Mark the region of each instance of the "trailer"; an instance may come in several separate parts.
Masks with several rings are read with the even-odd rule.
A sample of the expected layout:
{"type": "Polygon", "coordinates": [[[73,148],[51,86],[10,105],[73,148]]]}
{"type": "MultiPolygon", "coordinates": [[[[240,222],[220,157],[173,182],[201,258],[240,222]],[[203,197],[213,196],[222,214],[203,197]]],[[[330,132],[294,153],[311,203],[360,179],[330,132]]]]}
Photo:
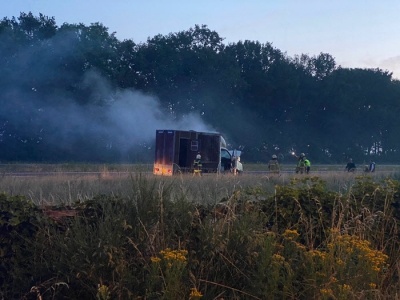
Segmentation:
{"type": "Polygon", "coordinates": [[[234,173],[243,171],[243,167],[240,161],[240,150],[229,151],[226,147],[226,143],[220,133],[174,130],[156,130],[155,157],[153,173],[156,175],[164,175],[171,176],[178,173],[188,173],[193,172],[193,163],[199,153],[201,155],[202,169],[202,173],[234,172],[234,173]]]}

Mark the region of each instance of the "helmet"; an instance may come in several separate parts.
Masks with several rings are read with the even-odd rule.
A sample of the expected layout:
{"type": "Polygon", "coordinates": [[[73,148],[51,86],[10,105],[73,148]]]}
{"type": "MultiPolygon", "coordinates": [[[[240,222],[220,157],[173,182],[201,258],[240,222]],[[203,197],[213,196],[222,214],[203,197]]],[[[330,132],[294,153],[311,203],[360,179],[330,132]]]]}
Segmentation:
{"type": "Polygon", "coordinates": [[[278,157],[274,154],[273,156],[272,154],[272,158],[275,159],[278,157]]]}
{"type": "Polygon", "coordinates": [[[199,154],[197,154],[196,157],[196,159],[201,159],[201,155],[199,154]]]}
{"type": "Polygon", "coordinates": [[[305,157],[305,155],[306,154],[302,153],[301,152],[300,157],[305,157]]]}

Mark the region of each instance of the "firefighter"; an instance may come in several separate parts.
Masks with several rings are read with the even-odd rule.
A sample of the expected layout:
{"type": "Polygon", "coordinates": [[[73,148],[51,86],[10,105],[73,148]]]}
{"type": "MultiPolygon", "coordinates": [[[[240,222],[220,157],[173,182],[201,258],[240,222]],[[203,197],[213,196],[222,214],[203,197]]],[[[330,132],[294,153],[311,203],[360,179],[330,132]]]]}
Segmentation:
{"type": "Polygon", "coordinates": [[[375,165],[376,165],[374,161],[372,160],[371,159],[369,165],[366,165],[365,168],[365,172],[374,172],[375,170],[375,165]]]}
{"type": "Polygon", "coordinates": [[[311,165],[309,160],[305,157],[302,159],[304,160],[305,170],[306,174],[309,174],[310,170],[310,165],[311,165]]]}
{"type": "Polygon", "coordinates": [[[303,174],[305,170],[305,160],[304,162],[305,154],[303,153],[301,153],[300,156],[297,156],[294,154],[298,160],[298,161],[295,171],[297,172],[295,173],[299,173],[303,174]]]}
{"type": "Polygon", "coordinates": [[[196,156],[196,157],[194,161],[194,171],[193,175],[194,175],[198,174],[197,175],[201,176],[202,169],[201,156],[199,152],[196,156]]]}
{"type": "Polygon", "coordinates": [[[272,173],[279,173],[280,171],[279,163],[277,159],[277,156],[274,154],[271,159],[268,164],[268,170],[272,173]]]}
{"type": "Polygon", "coordinates": [[[356,166],[352,159],[350,158],[345,168],[348,172],[354,172],[356,170],[356,166]]]}
{"type": "Polygon", "coordinates": [[[297,156],[293,151],[293,155],[298,159],[298,161],[302,160],[305,156],[305,153],[301,153],[300,156],[297,156]]]}

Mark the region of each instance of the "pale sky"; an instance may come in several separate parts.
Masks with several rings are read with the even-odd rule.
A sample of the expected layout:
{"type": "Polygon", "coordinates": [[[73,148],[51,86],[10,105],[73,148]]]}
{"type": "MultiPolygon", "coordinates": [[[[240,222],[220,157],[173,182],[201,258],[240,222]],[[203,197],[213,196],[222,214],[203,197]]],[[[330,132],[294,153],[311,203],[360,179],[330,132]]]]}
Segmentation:
{"type": "Polygon", "coordinates": [[[137,43],[146,41],[150,37],[160,34],[165,35],[169,33],[187,30],[195,25],[207,25],[209,29],[216,31],[224,40],[224,44],[247,40],[258,41],[262,43],[270,42],[275,47],[291,56],[303,54],[314,56],[322,52],[331,54],[339,66],[353,68],[379,68],[393,72],[393,77],[400,79],[400,0],[246,0],[204,0],[200,1],[186,0],[74,0],[0,0],[0,18],[18,16],[20,12],[33,13],[36,17],[41,13],[49,17],[54,17],[58,26],[64,23],[82,23],[88,26],[92,23],[98,22],[109,28],[109,32],[116,32],[116,36],[119,40],[130,39],[137,43]]]}

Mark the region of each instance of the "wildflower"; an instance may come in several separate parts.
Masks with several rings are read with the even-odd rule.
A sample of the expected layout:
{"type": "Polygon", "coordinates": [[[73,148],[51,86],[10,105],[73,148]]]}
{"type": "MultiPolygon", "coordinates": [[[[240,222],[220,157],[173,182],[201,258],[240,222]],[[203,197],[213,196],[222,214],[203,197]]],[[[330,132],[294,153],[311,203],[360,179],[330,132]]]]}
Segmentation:
{"type": "Polygon", "coordinates": [[[279,261],[283,261],[286,259],[284,257],[278,254],[274,254],[273,257],[275,260],[279,261]]]}
{"type": "Polygon", "coordinates": [[[189,299],[192,300],[196,300],[200,299],[203,295],[195,288],[191,288],[191,292],[189,296],[189,299]]]}
{"type": "Polygon", "coordinates": [[[328,296],[332,296],[333,294],[333,293],[331,289],[320,289],[320,291],[323,295],[328,296]]]}
{"type": "Polygon", "coordinates": [[[105,285],[102,284],[101,286],[99,283],[98,288],[97,299],[104,300],[109,300],[110,298],[110,293],[109,288],[105,285]]]}
{"type": "Polygon", "coordinates": [[[172,250],[170,248],[160,251],[161,256],[162,255],[165,260],[170,261],[181,261],[186,262],[186,257],[188,253],[188,251],[186,250],[172,250]]]}
{"type": "Polygon", "coordinates": [[[343,284],[341,288],[342,288],[343,291],[350,291],[351,290],[351,286],[346,284],[343,284]]]}
{"type": "Polygon", "coordinates": [[[317,271],[315,274],[318,276],[322,277],[326,277],[327,275],[321,272],[317,271]]]}
{"type": "Polygon", "coordinates": [[[288,229],[283,233],[283,237],[288,240],[292,240],[296,239],[299,235],[299,233],[295,230],[288,230],[288,229]]]}
{"type": "Polygon", "coordinates": [[[339,290],[340,294],[340,299],[347,299],[350,291],[351,290],[351,286],[347,284],[342,284],[344,285],[338,285],[339,290]]]}
{"type": "Polygon", "coordinates": [[[305,251],[306,249],[306,247],[305,246],[301,244],[296,242],[295,245],[298,249],[305,251]]]}
{"type": "Polygon", "coordinates": [[[343,259],[342,261],[339,257],[338,259],[337,257],[336,262],[338,265],[343,265],[344,264],[343,259]]]}
{"type": "Polygon", "coordinates": [[[151,261],[154,263],[158,263],[162,260],[160,258],[156,257],[151,257],[151,261]]]}
{"type": "Polygon", "coordinates": [[[377,272],[379,272],[381,269],[379,267],[375,266],[373,266],[372,269],[373,270],[377,272]]]}
{"type": "Polygon", "coordinates": [[[311,256],[312,257],[314,257],[319,258],[323,260],[325,259],[327,254],[326,253],[326,252],[316,250],[312,250],[311,252],[310,250],[311,256]]]}
{"type": "Polygon", "coordinates": [[[332,234],[340,234],[340,230],[335,228],[332,228],[331,231],[332,234]]]}

